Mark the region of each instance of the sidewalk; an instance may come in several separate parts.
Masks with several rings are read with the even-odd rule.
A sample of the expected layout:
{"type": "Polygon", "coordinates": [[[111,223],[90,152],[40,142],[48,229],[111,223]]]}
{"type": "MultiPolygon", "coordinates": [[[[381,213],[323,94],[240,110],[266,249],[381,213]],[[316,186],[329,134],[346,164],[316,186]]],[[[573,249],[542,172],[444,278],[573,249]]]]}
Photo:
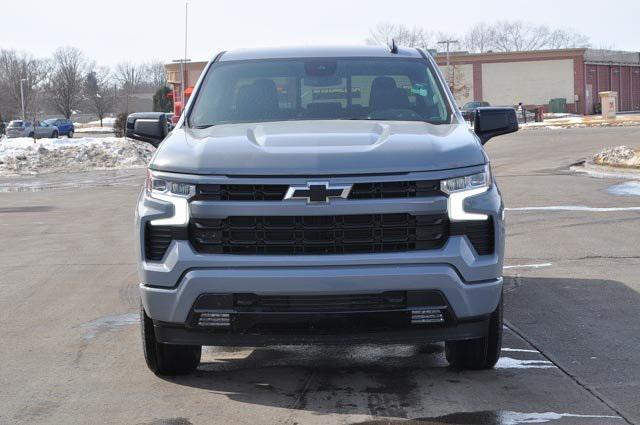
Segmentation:
{"type": "Polygon", "coordinates": [[[591,127],[600,127],[633,126],[640,125],[640,112],[633,114],[620,114],[614,120],[605,119],[601,116],[588,116],[565,114],[546,114],[544,115],[551,118],[545,118],[543,122],[537,122],[521,123],[520,128],[524,130],[530,129],[541,128],[557,129],[564,128],[591,127]]]}

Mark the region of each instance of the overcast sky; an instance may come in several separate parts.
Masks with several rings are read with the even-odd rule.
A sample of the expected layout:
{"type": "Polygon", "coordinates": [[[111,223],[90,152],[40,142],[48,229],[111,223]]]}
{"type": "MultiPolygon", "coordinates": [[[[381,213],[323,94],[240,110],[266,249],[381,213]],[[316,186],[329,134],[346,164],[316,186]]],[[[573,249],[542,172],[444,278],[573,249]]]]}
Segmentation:
{"type": "MultiPolygon", "coordinates": [[[[301,0],[189,0],[189,34],[188,57],[194,60],[207,60],[222,49],[263,46],[326,44],[363,44],[371,27],[380,22],[399,23],[447,33],[462,34],[469,26],[482,21],[490,22],[501,19],[524,20],[532,23],[574,29],[589,36],[594,46],[611,46],[621,50],[640,51],[640,0],[622,0],[595,3],[608,12],[596,13],[596,6],[588,6],[593,0],[572,1],[560,0],[499,1],[493,0],[455,1],[407,0],[333,0],[308,1],[301,0]]],[[[58,47],[67,45],[79,47],[91,58],[104,65],[112,65],[122,61],[140,62],[155,59],[169,61],[183,56],[184,1],[151,0],[1,0],[0,47],[28,51],[38,56],[46,56],[58,47]]]]}

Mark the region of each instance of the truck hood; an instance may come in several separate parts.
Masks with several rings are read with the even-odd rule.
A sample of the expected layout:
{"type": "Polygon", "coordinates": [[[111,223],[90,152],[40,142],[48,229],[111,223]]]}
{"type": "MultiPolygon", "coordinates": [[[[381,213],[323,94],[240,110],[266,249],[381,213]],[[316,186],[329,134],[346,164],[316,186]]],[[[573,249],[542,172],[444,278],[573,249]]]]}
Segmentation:
{"type": "Polygon", "coordinates": [[[451,169],[484,164],[486,160],[483,149],[466,124],[435,125],[422,122],[331,121],[298,121],[219,125],[204,129],[176,129],[160,146],[150,164],[150,169],[179,173],[213,175],[302,175],[306,176],[327,175],[397,173],[451,169]]]}

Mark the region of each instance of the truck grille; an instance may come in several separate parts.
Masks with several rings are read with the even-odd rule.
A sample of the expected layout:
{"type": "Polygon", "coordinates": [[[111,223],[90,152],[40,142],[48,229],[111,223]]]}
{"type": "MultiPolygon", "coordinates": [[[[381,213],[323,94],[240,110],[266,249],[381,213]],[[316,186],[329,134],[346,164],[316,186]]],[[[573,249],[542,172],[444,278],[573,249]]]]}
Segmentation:
{"type": "MultiPolygon", "coordinates": [[[[289,186],[287,185],[254,185],[235,184],[231,185],[198,185],[195,199],[205,201],[283,201],[289,186]]],[[[353,185],[349,199],[383,199],[425,197],[443,195],[440,191],[440,181],[424,181],[365,183],[357,183],[353,185]]]]}
{"type": "Polygon", "coordinates": [[[449,222],[446,215],[430,215],[414,216],[407,214],[378,214],[372,215],[320,216],[231,217],[224,219],[192,219],[189,230],[189,238],[196,251],[203,253],[246,254],[267,254],[280,255],[374,253],[394,252],[435,249],[442,248],[448,237],[449,222]]]}

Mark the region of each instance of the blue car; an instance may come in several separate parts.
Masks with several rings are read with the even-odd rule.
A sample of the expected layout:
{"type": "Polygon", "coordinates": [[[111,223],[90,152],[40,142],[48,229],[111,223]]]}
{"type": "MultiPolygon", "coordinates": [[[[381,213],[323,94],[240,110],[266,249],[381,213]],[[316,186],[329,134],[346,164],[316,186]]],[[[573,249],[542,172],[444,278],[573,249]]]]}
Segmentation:
{"type": "Polygon", "coordinates": [[[59,134],[61,136],[65,135],[70,138],[74,138],[73,137],[75,130],[73,123],[70,119],[58,118],[53,118],[43,121],[50,125],[54,126],[58,128],[59,134]]]}

